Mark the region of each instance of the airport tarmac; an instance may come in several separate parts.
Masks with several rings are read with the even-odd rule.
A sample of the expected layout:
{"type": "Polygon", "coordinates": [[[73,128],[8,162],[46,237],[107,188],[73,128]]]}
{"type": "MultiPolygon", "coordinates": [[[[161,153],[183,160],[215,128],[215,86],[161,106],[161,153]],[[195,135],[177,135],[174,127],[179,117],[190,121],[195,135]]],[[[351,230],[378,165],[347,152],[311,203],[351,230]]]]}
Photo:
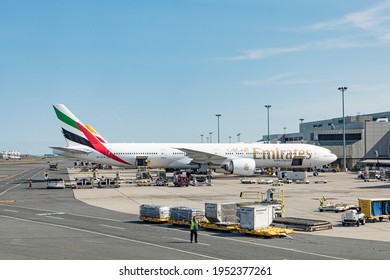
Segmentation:
{"type": "MultiPolygon", "coordinates": [[[[390,223],[386,219],[379,223],[367,222],[365,226],[355,227],[342,227],[341,222],[341,214],[329,211],[323,212],[318,211],[319,199],[325,196],[330,202],[357,205],[359,198],[377,198],[390,197],[390,181],[365,182],[357,177],[356,173],[343,173],[321,173],[317,176],[307,177],[311,184],[285,184],[280,187],[262,184],[241,184],[239,176],[215,176],[213,180],[213,186],[183,187],[179,188],[171,187],[165,187],[125,185],[121,188],[77,190],[74,191],[76,199],[94,206],[130,214],[138,215],[140,204],[151,204],[169,206],[182,206],[204,209],[205,202],[236,202],[249,201],[240,199],[240,193],[245,191],[256,192],[265,192],[270,188],[280,189],[284,190],[285,206],[285,216],[328,221],[335,227],[331,230],[325,230],[309,233],[313,235],[318,235],[373,240],[390,242],[390,235],[384,233],[390,230],[390,223]],[[313,183],[316,181],[327,181],[327,183],[313,183]]],[[[120,170],[121,178],[135,178],[135,170],[120,170]]],[[[99,171],[100,176],[113,177],[116,172],[99,171]]],[[[79,174],[78,170],[68,169],[71,177],[79,174]]],[[[263,180],[278,179],[274,176],[260,176],[263,180]]]]}
{"type": "MultiPolygon", "coordinates": [[[[371,223],[358,227],[342,227],[340,221],[340,213],[318,212],[319,198],[323,195],[335,202],[356,203],[358,197],[386,197],[390,186],[388,182],[373,182],[369,183],[357,180],[354,173],[321,173],[319,177],[313,177],[308,180],[328,180],[328,184],[284,185],[286,209],[286,216],[319,219],[332,221],[334,229],[307,233],[294,232],[290,238],[267,239],[239,234],[208,231],[199,231],[200,244],[190,244],[188,229],[165,224],[160,225],[146,224],[138,220],[138,208],[140,204],[154,204],[172,206],[204,207],[204,202],[240,202],[239,195],[241,191],[264,191],[271,186],[265,185],[245,185],[240,183],[237,176],[213,179],[214,186],[180,188],[168,187],[139,187],[132,185],[124,185],[116,189],[64,189],[52,190],[46,189],[46,183],[43,179],[48,166],[47,159],[34,162],[0,162],[0,259],[253,259],[275,260],[288,259],[298,260],[305,259],[325,260],[344,259],[367,259],[388,260],[390,246],[388,234],[390,224],[387,220],[379,223],[371,223]],[[33,187],[29,190],[27,181],[33,179],[33,187]]],[[[60,171],[49,171],[50,178],[73,176],[76,170],[72,170],[73,161],[60,161],[60,171]]],[[[130,177],[135,174],[133,170],[120,170],[121,178],[130,177]]],[[[98,175],[104,175],[104,170],[98,175]]]]}

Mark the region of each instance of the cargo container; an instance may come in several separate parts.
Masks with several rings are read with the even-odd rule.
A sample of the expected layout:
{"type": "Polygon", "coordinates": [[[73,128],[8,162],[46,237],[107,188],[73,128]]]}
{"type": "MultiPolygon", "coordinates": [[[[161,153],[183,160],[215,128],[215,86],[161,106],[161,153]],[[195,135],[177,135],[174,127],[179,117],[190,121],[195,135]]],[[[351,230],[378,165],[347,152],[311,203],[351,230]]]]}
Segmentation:
{"type": "Polygon", "coordinates": [[[169,219],[170,217],[170,207],[167,206],[153,205],[142,204],[140,207],[140,216],[143,217],[151,218],[164,219],[169,219]]]}
{"type": "Polygon", "coordinates": [[[177,207],[171,207],[169,211],[170,213],[170,221],[175,224],[181,224],[182,221],[184,225],[190,222],[193,217],[197,217],[198,219],[204,216],[204,209],[194,208],[192,208],[181,206],[177,207]]]}
{"type": "Polygon", "coordinates": [[[361,209],[362,213],[366,215],[367,219],[372,219],[375,223],[377,220],[381,221],[385,218],[389,219],[390,221],[390,198],[370,198],[368,199],[358,199],[358,205],[361,209]]]}
{"type": "Polygon", "coordinates": [[[273,210],[271,205],[254,205],[250,206],[240,206],[240,228],[243,229],[256,230],[268,227],[272,223],[273,219],[273,210]]]}
{"type": "Polygon", "coordinates": [[[232,203],[205,203],[205,216],[208,220],[209,222],[214,223],[238,223],[239,219],[239,217],[237,214],[238,205],[234,202],[230,202],[232,203]]]}

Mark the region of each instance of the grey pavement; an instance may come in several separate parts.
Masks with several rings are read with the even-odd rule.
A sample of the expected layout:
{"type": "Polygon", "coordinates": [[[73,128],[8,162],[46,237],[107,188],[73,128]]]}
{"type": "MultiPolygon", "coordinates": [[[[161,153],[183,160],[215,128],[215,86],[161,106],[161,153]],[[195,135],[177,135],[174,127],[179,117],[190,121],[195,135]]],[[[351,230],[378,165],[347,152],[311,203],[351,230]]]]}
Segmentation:
{"type": "MultiPolygon", "coordinates": [[[[189,233],[187,229],[166,224],[159,225],[144,223],[138,220],[137,206],[142,203],[156,203],[166,205],[186,205],[192,207],[201,206],[206,201],[236,201],[240,191],[247,190],[265,190],[266,186],[240,184],[236,177],[215,179],[213,187],[168,188],[124,186],[118,189],[84,189],[76,190],[68,189],[52,190],[46,189],[43,174],[47,168],[47,163],[43,160],[38,163],[0,165],[0,201],[16,200],[12,203],[0,203],[0,259],[83,259],[102,260],[141,259],[168,260],[181,259],[202,260],[215,259],[282,260],[286,259],[299,260],[312,259],[316,260],[359,259],[386,260],[390,259],[390,242],[385,242],[390,223],[385,222],[352,228],[344,228],[337,226],[340,214],[315,212],[319,195],[326,194],[329,198],[351,202],[362,193],[367,194],[384,195],[387,191],[386,184],[365,185],[355,180],[352,175],[338,174],[320,174],[329,180],[329,184],[285,185],[286,215],[298,216],[319,217],[330,220],[335,224],[335,229],[311,233],[293,233],[290,238],[267,239],[235,233],[225,233],[210,231],[200,231],[198,244],[189,244],[189,233]],[[27,180],[32,177],[34,181],[32,190],[28,188],[27,180]],[[383,241],[379,236],[378,232],[382,233],[383,241]],[[370,234],[376,238],[369,239],[370,234]]],[[[58,172],[50,172],[50,176],[67,176],[68,170],[73,164],[68,161],[62,161],[58,172]]],[[[132,171],[121,171],[122,176],[132,176],[132,171]]]]}

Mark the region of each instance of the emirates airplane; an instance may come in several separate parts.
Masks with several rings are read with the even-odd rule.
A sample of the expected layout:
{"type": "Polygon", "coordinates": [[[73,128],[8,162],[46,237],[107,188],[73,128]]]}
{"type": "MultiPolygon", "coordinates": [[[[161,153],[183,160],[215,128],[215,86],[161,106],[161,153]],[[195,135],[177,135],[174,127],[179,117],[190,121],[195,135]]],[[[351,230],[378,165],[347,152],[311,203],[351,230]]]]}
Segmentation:
{"type": "Polygon", "coordinates": [[[51,147],[56,154],[96,163],[129,168],[136,168],[147,165],[151,168],[180,169],[196,169],[203,172],[209,169],[223,169],[237,175],[246,176],[254,174],[256,168],[278,167],[283,168],[316,168],[333,162],[338,158],[329,150],[319,146],[304,144],[291,144],[281,143],[277,144],[265,143],[188,143],[109,143],[90,126],[83,124],[65,105],[57,104],[53,106],[62,128],[62,132],[68,144],[66,147],[51,147]]]}

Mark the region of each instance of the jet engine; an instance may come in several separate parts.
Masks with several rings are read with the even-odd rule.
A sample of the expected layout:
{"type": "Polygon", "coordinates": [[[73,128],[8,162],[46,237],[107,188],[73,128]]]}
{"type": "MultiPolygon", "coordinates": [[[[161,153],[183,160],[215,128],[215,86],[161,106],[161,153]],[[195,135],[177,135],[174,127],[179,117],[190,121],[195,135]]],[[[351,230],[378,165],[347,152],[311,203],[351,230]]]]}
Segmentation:
{"type": "Polygon", "coordinates": [[[256,165],[254,160],[253,159],[241,158],[236,158],[238,159],[234,159],[227,163],[224,167],[225,170],[230,172],[235,175],[239,175],[246,176],[253,175],[255,170],[256,165]]]}

